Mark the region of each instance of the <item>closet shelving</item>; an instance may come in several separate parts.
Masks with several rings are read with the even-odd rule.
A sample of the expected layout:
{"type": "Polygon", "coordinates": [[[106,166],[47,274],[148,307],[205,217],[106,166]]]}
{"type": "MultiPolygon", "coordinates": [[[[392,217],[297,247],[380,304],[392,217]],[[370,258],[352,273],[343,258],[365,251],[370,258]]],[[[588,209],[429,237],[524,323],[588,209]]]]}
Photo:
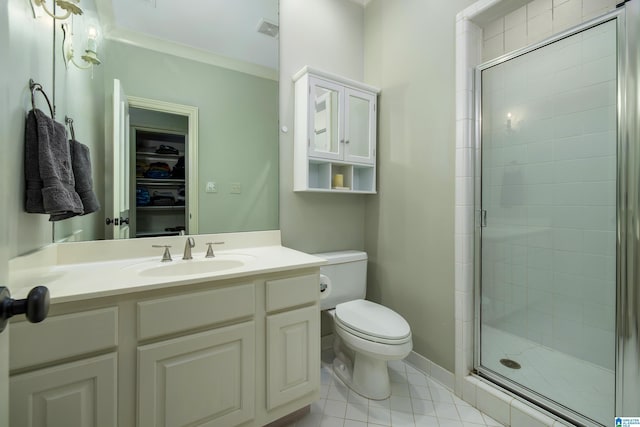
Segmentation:
{"type": "Polygon", "coordinates": [[[135,143],[135,164],[133,165],[135,178],[132,204],[135,208],[132,224],[132,234],[136,237],[162,236],[179,234],[180,229],[186,230],[187,221],[186,178],[186,151],[187,137],[185,133],[152,128],[132,127],[132,139],[135,143]],[[147,172],[154,167],[162,170],[159,176],[155,177],[147,172]],[[145,191],[149,198],[148,202],[142,201],[139,192],[145,191]],[[179,168],[180,160],[182,165],[182,173],[177,172],[179,168]]]}

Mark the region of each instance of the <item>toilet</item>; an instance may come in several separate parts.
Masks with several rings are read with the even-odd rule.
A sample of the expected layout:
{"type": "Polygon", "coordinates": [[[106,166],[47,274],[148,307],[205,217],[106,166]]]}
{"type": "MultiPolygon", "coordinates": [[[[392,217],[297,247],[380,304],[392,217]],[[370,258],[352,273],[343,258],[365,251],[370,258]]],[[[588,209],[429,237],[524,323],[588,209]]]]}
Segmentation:
{"type": "Polygon", "coordinates": [[[367,253],[358,251],[341,251],[315,254],[327,260],[328,264],[320,268],[321,299],[320,306],[333,320],[334,330],[334,350],[335,358],[333,362],[334,373],[351,389],[369,399],[380,400],[388,398],[391,393],[387,362],[405,358],[412,349],[412,337],[410,327],[404,318],[392,310],[376,303],[364,300],[366,289],[367,253]]]}

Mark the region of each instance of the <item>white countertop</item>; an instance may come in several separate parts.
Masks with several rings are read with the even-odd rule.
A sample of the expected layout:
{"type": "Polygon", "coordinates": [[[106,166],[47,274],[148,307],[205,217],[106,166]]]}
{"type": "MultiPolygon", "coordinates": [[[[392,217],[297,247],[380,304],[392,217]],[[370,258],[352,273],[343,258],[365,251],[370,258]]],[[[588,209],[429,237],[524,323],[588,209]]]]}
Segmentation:
{"type": "Polygon", "coordinates": [[[242,260],[242,265],[218,271],[210,272],[174,275],[146,275],[152,268],[193,263],[184,268],[189,271],[191,265],[208,263],[212,259],[206,259],[204,251],[192,252],[193,260],[182,260],[181,251],[173,251],[173,261],[162,263],[160,255],[131,258],[93,262],[59,263],[38,262],[37,265],[30,265],[22,259],[18,268],[10,269],[10,286],[13,298],[25,298],[32,286],[43,285],[49,288],[51,303],[59,303],[111,296],[197,283],[237,278],[284,271],[301,268],[317,267],[327,263],[324,259],[278,245],[237,248],[215,251],[217,257],[212,260],[223,260],[227,259],[242,260]]]}

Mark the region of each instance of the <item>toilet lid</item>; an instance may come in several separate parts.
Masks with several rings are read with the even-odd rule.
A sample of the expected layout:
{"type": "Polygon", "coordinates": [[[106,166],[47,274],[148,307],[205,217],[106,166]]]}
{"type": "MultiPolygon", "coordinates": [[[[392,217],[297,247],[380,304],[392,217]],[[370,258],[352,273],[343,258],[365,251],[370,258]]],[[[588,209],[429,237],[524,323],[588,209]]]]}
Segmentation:
{"type": "Polygon", "coordinates": [[[410,336],[411,331],[409,325],[403,317],[390,309],[381,305],[365,300],[360,299],[336,305],[335,314],[338,321],[347,327],[371,337],[375,337],[392,340],[401,340],[410,336]]]}

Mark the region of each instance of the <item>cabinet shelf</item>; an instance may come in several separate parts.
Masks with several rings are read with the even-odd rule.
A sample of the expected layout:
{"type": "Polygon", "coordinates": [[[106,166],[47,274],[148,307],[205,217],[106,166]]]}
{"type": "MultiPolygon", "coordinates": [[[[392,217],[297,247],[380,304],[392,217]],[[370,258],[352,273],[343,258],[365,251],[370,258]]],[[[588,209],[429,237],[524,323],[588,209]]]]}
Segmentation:
{"type": "Polygon", "coordinates": [[[136,157],[141,158],[149,159],[151,158],[163,160],[176,160],[180,158],[180,157],[184,157],[184,153],[174,154],[167,154],[151,152],[145,152],[140,151],[136,152],[136,157]]]}
{"type": "Polygon", "coordinates": [[[136,208],[137,210],[142,212],[147,211],[151,212],[158,211],[184,211],[186,207],[184,206],[186,205],[180,205],[160,206],[151,205],[147,206],[137,206],[136,208]]]}
{"type": "Polygon", "coordinates": [[[159,178],[158,179],[150,178],[137,177],[136,180],[137,184],[146,185],[167,185],[171,186],[184,185],[185,183],[185,179],[159,178]]]}

